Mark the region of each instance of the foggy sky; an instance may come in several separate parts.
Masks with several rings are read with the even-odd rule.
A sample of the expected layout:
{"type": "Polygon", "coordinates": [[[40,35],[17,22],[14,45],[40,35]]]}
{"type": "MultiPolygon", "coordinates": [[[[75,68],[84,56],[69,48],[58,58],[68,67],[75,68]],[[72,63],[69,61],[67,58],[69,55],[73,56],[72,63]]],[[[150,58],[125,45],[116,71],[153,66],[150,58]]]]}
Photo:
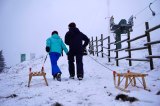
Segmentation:
{"type": "MultiPolygon", "coordinates": [[[[20,53],[27,53],[27,59],[29,59],[29,54],[34,52],[37,56],[46,54],[45,49],[45,42],[48,37],[50,37],[53,30],[57,30],[62,39],[64,38],[65,34],[68,30],[68,24],[71,22],[75,22],[78,28],[89,37],[94,36],[100,36],[100,34],[104,34],[104,36],[108,36],[108,23],[109,17],[113,15],[115,19],[115,23],[118,23],[122,19],[128,19],[131,15],[135,15],[141,10],[145,8],[148,4],[154,0],[113,0],[55,0],[0,0],[0,50],[2,49],[6,60],[7,66],[14,65],[20,62],[20,53]]],[[[151,12],[148,7],[146,10],[139,14],[137,16],[135,20],[135,30],[132,34],[138,34],[144,31],[144,27],[143,23],[150,18],[153,20],[149,20],[150,26],[154,26],[160,24],[160,15],[156,15],[154,18],[151,14],[151,12]]],[[[158,0],[150,7],[158,14],[160,14],[160,0],[158,0]]],[[[157,34],[155,37],[160,38],[157,34]]]]}

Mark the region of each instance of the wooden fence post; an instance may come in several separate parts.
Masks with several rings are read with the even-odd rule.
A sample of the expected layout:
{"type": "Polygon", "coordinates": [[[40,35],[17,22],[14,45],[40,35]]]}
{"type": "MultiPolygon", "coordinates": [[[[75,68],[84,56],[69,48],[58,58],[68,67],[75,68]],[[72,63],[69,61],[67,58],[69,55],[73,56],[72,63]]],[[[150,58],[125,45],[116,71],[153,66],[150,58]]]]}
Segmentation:
{"type": "MultiPolygon", "coordinates": [[[[128,54],[128,58],[131,58],[131,51],[129,49],[128,54]]],[[[129,31],[127,32],[128,40],[130,40],[130,32],[129,31]]],[[[132,42],[128,42],[128,49],[132,48],[131,47],[130,43],[132,42]]],[[[132,66],[132,64],[131,60],[127,60],[129,61],[129,66],[132,66]]]]}
{"type": "Polygon", "coordinates": [[[110,36],[108,36],[108,62],[110,62],[110,57],[109,59],[110,55],[110,49],[109,51],[110,47],[110,36]]]}
{"type": "Polygon", "coordinates": [[[97,57],[98,55],[98,39],[96,35],[96,47],[97,57]]]}
{"type": "Polygon", "coordinates": [[[91,48],[92,46],[92,52],[94,57],[94,48],[93,37],[92,38],[92,44],[91,48]]]}
{"type": "MultiPolygon", "coordinates": [[[[150,62],[150,69],[153,70],[154,68],[153,63],[153,59],[151,58],[149,58],[150,62]]],[[[145,33],[147,37],[147,42],[148,42],[152,41],[150,39],[150,33],[146,31],[145,33]]],[[[151,45],[147,45],[148,49],[148,51],[149,55],[152,55],[152,52],[151,45]]],[[[146,22],[145,23],[146,30],[150,29],[149,28],[149,24],[150,23],[146,22]]]]}
{"type": "MultiPolygon", "coordinates": [[[[89,52],[91,55],[91,42],[89,42],[89,52]]],[[[91,41],[90,38],[89,41],[91,41]]]]}
{"type": "Polygon", "coordinates": [[[101,53],[103,59],[103,34],[101,34],[101,53]]]}
{"type": "MultiPolygon", "coordinates": [[[[117,44],[116,44],[116,52],[115,50],[116,54],[116,59],[115,57],[116,61],[116,66],[120,66],[119,65],[118,56],[119,58],[118,53],[118,47],[119,49],[118,44],[117,44]]],[[[116,41],[115,42],[117,43],[117,36],[116,37],[116,41]]],[[[121,39],[120,38],[120,40],[121,40],[121,39]]]]}
{"type": "MultiPolygon", "coordinates": [[[[117,58],[120,57],[118,55],[118,51],[114,51],[116,52],[116,66],[119,66],[119,62],[117,58]]],[[[116,50],[118,50],[117,47],[116,50]]]]}

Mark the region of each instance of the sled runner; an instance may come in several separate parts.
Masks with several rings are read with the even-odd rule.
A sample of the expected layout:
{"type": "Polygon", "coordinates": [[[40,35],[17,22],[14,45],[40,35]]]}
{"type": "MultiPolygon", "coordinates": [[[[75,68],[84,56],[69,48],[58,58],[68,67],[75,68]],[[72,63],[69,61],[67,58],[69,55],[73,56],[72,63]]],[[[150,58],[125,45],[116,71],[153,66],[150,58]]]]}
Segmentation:
{"type": "Polygon", "coordinates": [[[48,86],[48,83],[46,77],[46,73],[44,71],[44,67],[42,67],[42,70],[38,72],[32,72],[30,67],[29,71],[30,73],[29,72],[29,77],[28,88],[30,85],[30,83],[33,76],[43,76],[44,79],[47,86],[48,86]]]}
{"type": "Polygon", "coordinates": [[[149,91],[151,90],[147,89],[146,85],[145,78],[148,74],[137,73],[128,71],[127,73],[118,73],[115,71],[113,71],[113,74],[114,84],[116,88],[125,92],[129,92],[131,91],[127,90],[127,88],[131,83],[132,86],[140,88],[141,87],[139,87],[136,85],[137,83],[136,79],[140,80],[139,81],[142,85],[144,89],[149,91]],[[123,79],[125,79],[125,85],[124,86],[126,87],[120,87],[121,82],[122,84],[123,79]],[[118,82],[116,85],[116,77],[118,77],[118,79],[117,82],[118,82]],[[142,81],[139,79],[140,77],[142,80],[142,81]]]}

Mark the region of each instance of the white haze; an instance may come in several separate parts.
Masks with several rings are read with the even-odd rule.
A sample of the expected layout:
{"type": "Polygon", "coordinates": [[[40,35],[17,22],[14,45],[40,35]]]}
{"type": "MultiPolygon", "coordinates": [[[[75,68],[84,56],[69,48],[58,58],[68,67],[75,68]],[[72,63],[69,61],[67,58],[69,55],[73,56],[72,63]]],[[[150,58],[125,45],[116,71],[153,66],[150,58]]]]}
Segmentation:
{"type": "MultiPolygon", "coordinates": [[[[108,36],[108,23],[109,17],[113,15],[115,19],[115,23],[118,23],[122,19],[127,19],[132,15],[136,14],[147,6],[153,0],[140,0],[142,1],[136,0],[96,0],[0,0],[0,49],[2,49],[4,54],[7,66],[16,65],[20,60],[20,53],[27,53],[27,59],[29,59],[29,54],[34,52],[37,56],[45,54],[45,41],[50,35],[53,30],[57,30],[62,38],[64,38],[65,34],[68,30],[68,24],[71,22],[75,22],[78,28],[89,37],[94,36],[100,36],[100,34],[104,34],[104,36],[108,36]]],[[[151,28],[152,27],[160,23],[160,0],[157,0],[151,7],[157,14],[154,18],[151,14],[151,12],[148,7],[146,10],[139,14],[135,20],[135,28],[133,34],[135,37],[135,34],[139,34],[143,33],[145,28],[143,24],[147,20],[151,17],[150,24],[151,28]]],[[[160,38],[157,34],[154,34],[154,39],[160,38]]]]}

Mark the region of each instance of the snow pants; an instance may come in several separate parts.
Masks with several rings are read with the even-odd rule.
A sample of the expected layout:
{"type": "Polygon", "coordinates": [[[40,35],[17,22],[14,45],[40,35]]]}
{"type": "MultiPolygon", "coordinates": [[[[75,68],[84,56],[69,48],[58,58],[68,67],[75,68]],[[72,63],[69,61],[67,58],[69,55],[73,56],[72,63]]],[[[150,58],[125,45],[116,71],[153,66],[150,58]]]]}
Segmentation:
{"type": "Polygon", "coordinates": [[[83,55],[78,55],[68,54],[68,60],[69,68],[69,72],[70,76],[75,76],[75,67],[74,60],[75,62],[74,57],[76,58],[77,73],[77,77],[82,77],[83,79],[84,70],[83,69],[83,65],[82,58],[83,60],[83,55]]]}
{"type": "Polygon", "coordinates": [[[57,62],[59,58],[61,55],[61,54],[55,52],[51,52],[50,54],[49,52],[51,63],[52,70],[52,74],[54,77],[57,73],[61,73],[61,72],[57,64],[57,62]]]}

